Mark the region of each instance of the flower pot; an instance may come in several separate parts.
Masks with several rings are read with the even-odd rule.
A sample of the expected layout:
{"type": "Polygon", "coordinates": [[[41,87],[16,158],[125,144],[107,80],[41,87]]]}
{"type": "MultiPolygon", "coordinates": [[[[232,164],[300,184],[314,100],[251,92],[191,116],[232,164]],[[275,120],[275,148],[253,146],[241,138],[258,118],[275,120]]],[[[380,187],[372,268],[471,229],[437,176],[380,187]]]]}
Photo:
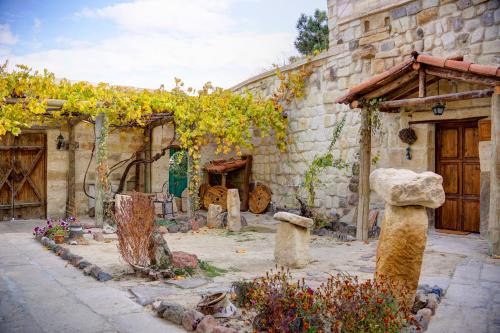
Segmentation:
{"type": "Polygon", "coordinates": [[[64,235],[54,235],[54,240],[56,244],[60,244],[64,243],[64,235]]]}

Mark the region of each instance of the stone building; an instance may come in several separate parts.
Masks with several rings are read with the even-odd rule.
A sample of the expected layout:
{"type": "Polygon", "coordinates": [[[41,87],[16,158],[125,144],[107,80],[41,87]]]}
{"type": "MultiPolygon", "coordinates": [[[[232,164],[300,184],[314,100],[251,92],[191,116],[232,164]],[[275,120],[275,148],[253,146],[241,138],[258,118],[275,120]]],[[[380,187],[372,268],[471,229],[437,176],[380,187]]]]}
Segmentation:
{"type": "MultiPolygon", "coordinates": [[[[256,148],[254,152],[253,181],[269,185],[273,192],[273,200],[279,207],[297,207],[296,193],[300,193],[308,163],[318,154],[324,153],[329,145],[335,123],[345,115],[346,126],[334,152],[335,157],[340,157],[349,162],[357,162],[360,147],[359,138],[360,110],[335,102],[351,88],[410,59],[413,51],[445,60],[449,59],[491,66],[495,70],[500,62],[500,41],[499,36],[500,14],[499,1],[475,0],[458,1],[440,0],[397,1],[377,0],[328,0],[328,9],[330,36],[330,46],[328,51],[311,59],[299,61],[282,68],[283,71],[293,70],[305,65],[310,66],[312,74],[307,80],[305,97],[287,107],[291,143],[286,153],[278,153],[270,139],[255,139],[256,148]]],[[[489,133],[480,136],[478,123],[485,123],[480,127],[487,129],[492,111],[490,97],[446,103],[445,114],[436,117],[431,110],[431,106],[407,108],[398,113],[381,113],[382,127],[372,138],[372,155],[379,155],[378,162],[371,168],[386,167],[405,168],[417,171],[429,170],[443,173],[436,169],[438,151],[436,141],[437,133],[461,133],[459,137],[472,135],[475,149],[472,166],[455,179],[462,185],[465,179],[478,180],[473,186],[474,214],[479,213],[477,202],[481,202],[481,228],[478,222],[468,231],[483,232],[487,226],[490,174],[491,141],[489,133]],[[418,139],[410,148],[411,159],[406,158],[408,145],[399,140],[398,132],[411,124],[418,139]]],[[[321,176],[323,186],[317,187],[315,207],[327,215],[332,212],[338,213],[343,221],[353,223],[358,197],[358,178],[350,169],[340,171],[329,167],[321,176]]],[[[273,70],[247,80],[236,86],[235,90],[248,90],[265,95],[270,95],[279,84],[273,70]]],[[[476,89],[478,85],[458,80],[438,79],[427,85],[427,95],[436,95],[439,81],[439,93],[443,94],[476,89]]],[[[383,209],[382,202],[373,194],[370,201],[373,208],[383,209]]],[[[463,225],[440,223],[443,228],[465,229],[463,225]]],[[[418,91],[407,91],[407,95],[418,97],[418,91]]],[[[410,82],[400,82],[402,87],[410,82]]]]}
{"type": "MultiPolygon", "coordinates": [[[[277,150],[272,138],[254,138],[252,182],[267,184],[273,192],[273,202],[277,207],[294,208],[298,206],[296,196],[304,196],[303,187],[304,175],[314,157],[325,152],[330,142],[335,124],[345,116],[346,122],[344,130],[333,151],[333,156],[354,164],[358,163],[360,148],[360,110],[337,102],[353,88],[375,76],[399,66],[416,54],[427,55],[443,60],[442,67],[446,67],[445,59],[457,61],[468,70],[471,63],[487,65],[490,70],[498,68],[500,61],[500,2],[496,0],[327,0],[331,44],[328,50],[310,59],[302,59],[282,68],[285,73],[306,65],[313,71],[306,81],[305,96],[285,107],[289,123],[289,144],[287,152],[281,153],[277,150]]],[[[457,165],[461,167],[460,176],[456,175],[457,186],[463,187],[464,180],[474,179],[472,198],[474,219],[480,216],[481,223],[475,221],[470,231],[485,231],[488,219],[490,179],[498,181],[491,173],[492,142],[488,127],[492,112],[492,99],[488,97],[447,102],[444,114],[439,116],[433,114],[431,106],[400,108],[399,113],[381,113],[382,128],[372,136],[372,155],[380,157],[372,168],[386,167],[405,168],[417,171],[429,170],[444,173],[435,166],[442,165],[442,146],[435,141],[438,135],[449,135],[455,139],[472,138],[473,159],[465,161],[463,151],[457,165]],[[411,145],[408,159],[408,146],[397,137],[400,130],[411,125],[418,139],[411,145]],[[469,165],[470,169],[464,170],[463,165],[469,165]]],[[[85,214],[93,203],[83,193],[83,177],[87,173],[87,188],[90,192],[95,178],[94,167],[87,168],[94,138],[92,126],[80,122],[74,129],[74,139],[79,145],[78,149],[56,150],[56,140],[60,132],[66,140],[70,137],[67,127],[42,129],[37,131],[45,135],[45,163],[40,171],[43,211],[33,211],[27,202],[25,218],[45,215],[59,217],[67,210],[72,210],[71,189],[69,171],[70,160],[75,159],[75,201],[78,213],[85,214]]],[[[355,167],[342,170],[327,168],[321,175],[322,184],[316,187],[314,205],[318,212],[328,216],[332,213],[338,214],[343,222],[355,223],[359,179],[355,167]]],[[[113,131],[109,139],[110,165],[127,158],[144,144],[151,145],[152,155],[160,151],[169,141],[173,134],[172,126],[154,128],[150,139],[140,130],[113,131]]],[[[141,167],[129,174],[126,187],[159,192],[168,178],[168,154],[148,168],[141,167]]],[[[426,92],[430,95],[455,93],[477,89],[481,85],[461,80],[436,79],[429,75],[426,92]]],[[[235,91],[247,90],[269,97],[279,84],[273,70],[249,79],[234,87],[235,91]]],[[[419,96],[412,85],[419,75],[416,71],[409,80],[398,83],[408,97],[419,96]]],[[[1,217],[8,218],[8,191],[0,192],[1,217]]],[[[373,194],[370,201],[373,208],[383,209],[382,201],[373,194]]],[[[116,186],[124,167],[118,169],[111,176],[111,183],[116,186]]],[[[465,224],[451,225],[439,221],[441,227],[463,230],[465,224]]],[[[204,150],[205,160],[213,157],[209,147],[204,150]]],[[[454,214],[460,216],[469,209],[456,208],[454,214]]],[[[27,197],[39,198],[31,189],[27,189],[27,197]]],[[[462,192],[457,200],[465,200],[462,192]]],[[[435,213],[430,210],[431,222],[435,213]]],[[[445,176],[445,184],[452,181],[445,176]]]]}

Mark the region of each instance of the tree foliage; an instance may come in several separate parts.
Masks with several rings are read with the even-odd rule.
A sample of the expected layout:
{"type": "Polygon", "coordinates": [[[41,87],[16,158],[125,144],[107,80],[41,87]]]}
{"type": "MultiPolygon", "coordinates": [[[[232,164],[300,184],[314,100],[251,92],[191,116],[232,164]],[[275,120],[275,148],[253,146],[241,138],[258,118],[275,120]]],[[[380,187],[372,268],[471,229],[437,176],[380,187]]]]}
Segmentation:
{"type": "Polygon", "coordinates": [[[302,55],[312,55],[328,49],[329,41],[328,19],[326,11],[322,11],[317,8],[312,16],[306,16],[305,14],[301,14],[297,23],[298,35],[295,42],[295,46],[302,55]]]}
{"type": "MultiPolygon", "coordinates": [[[[171,113],[174,117],[177,139],[182,147],[189,153],[190,189],[191,194],[197,193],[200,182],[200,167],[201,147],[210,143],[216,143],[216,153],[228,153],[234,150],[239,156],[244,148],[252,148],[253,129],[258,129],[262,137],[273,136],[279,149],[285,150],[287,142],[286,138],[287,120],[283,115],[283,107],[293,99],[303,96],[304,80],[310,73],[304,67],[297,71],[284,73],[277,71],[278,78],[281,82],[277,91],[269,98],[255,96],[249,92],[239,93],[215,87],[208,83],[199,91],[189,88],[185,89],[181,79],[175,79],[176,87],[168,92],[162,87],[152,90],[118,87],[103,83],[95,85],[87,82],[71,82],[67,80],[56,80],[54,74],[47,71],[39,72],[19,64],[13,70],[9,71],[6,63],[0,67],[0,137],[8,132],[18,136],[22,128],[28,128],[35,124],[61,120],[83,115],[94,119],[99,113],[105,113],[106,126],[129,124],[144,125],[145,117],[154,113],[171,113]],[[49,99],[65,100],[60,110],[47,111],[47,103],[49,99]]],[[[195,201],[193,209],[197,206],[195,201]]]]}

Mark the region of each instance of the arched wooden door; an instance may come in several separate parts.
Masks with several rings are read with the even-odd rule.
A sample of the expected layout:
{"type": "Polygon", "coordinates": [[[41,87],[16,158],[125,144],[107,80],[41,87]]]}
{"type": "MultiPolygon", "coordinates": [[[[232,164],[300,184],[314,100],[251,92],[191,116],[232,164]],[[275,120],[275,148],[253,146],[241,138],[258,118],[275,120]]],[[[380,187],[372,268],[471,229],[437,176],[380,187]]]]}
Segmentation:
{"type": "Polygon", "coordinates": [[[16,137],[10,134],[0,137],[0,220],[8,220],[12,218],[19,219],[37,219],[46,217],[46,137],[44,133],[25,133],[16,137]]]}
{"type": "Polygon", "coordinates": [[[476,120],[475,122],[462,122],[438,124],[436,130],[436,172],[443,177],[443,185],[446,197],[444,205],[436,211],[436,228],[455,230],[460,231],[479,232],[480,224],[480,174],[479,151],[478,124],[476,120]]]}

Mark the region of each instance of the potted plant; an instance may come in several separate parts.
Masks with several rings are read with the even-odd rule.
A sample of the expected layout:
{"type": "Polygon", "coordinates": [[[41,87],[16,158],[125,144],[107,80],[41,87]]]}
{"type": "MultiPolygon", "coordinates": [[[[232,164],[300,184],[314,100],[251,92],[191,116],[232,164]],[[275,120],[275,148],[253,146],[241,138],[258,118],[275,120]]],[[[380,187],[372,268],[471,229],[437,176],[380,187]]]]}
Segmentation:
{"type": "Polygon", "coordinates": [[[54,234],[54,240],[56,244],[60,244],[64,243],[65,235],[66,233],[64,229],[57,229],[54,234]]]}

